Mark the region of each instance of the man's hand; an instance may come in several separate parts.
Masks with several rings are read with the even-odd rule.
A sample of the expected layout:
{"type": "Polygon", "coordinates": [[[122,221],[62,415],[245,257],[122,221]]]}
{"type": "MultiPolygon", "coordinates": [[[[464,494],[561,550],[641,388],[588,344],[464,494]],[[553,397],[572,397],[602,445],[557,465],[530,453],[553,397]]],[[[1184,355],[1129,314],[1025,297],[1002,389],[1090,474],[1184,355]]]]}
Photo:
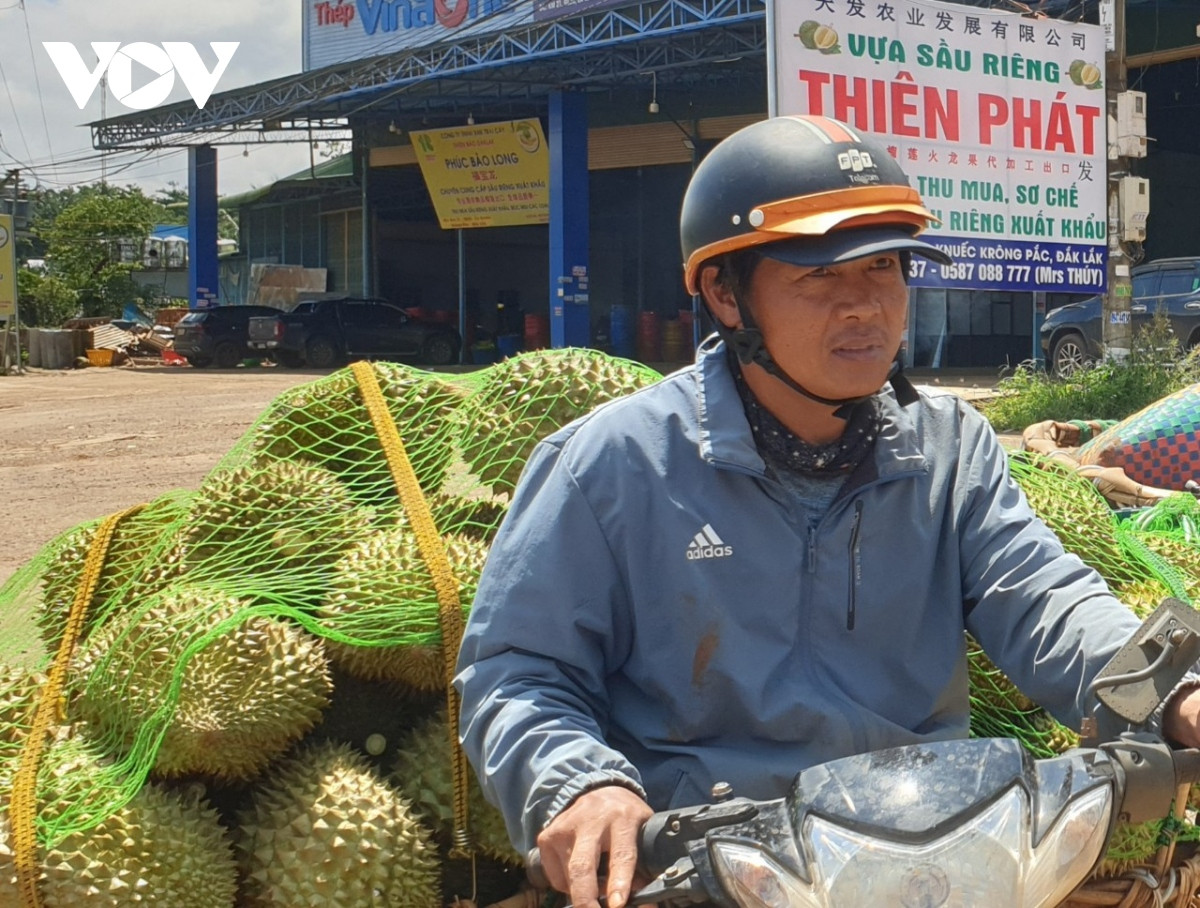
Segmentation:
{"type": "Polygon", "coordinates": [[[1163,715],[1163,734],[1168,740],[1186,747],[1200,747],[1200,687],[1190,687],[1178,692],[1168,703],[1163,715]]]}
{"type": "Polygon", "coordinates": [[[608,854],[606,892],[608,908],[623,908],[633,887],[638,855],[638,836],[642,826],[654,812],[638,794],[620,785],[606,785],[588,791],[578,797],[538,834],[537,844],[548,880],[555,889],[569,894],[573,908],[598,908],[599,883],[598,872],[601,855],[608,854]]]}

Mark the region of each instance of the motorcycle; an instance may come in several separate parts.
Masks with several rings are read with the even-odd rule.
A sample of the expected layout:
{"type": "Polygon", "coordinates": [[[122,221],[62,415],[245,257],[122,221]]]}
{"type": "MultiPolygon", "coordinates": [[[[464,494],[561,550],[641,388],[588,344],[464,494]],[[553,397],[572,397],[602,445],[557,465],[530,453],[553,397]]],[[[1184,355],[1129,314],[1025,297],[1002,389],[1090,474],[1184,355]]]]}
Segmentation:
{"type": "MultiPolygon", "coordinates": [[[[1200,750],[1173,749],[1155,734],[1130,729],[1101,744],[1095,737],[1102,709],[1135,727],[1142,726],[1200,656],[1200,614],[1170,598],[1152,613],[1088,688],[1097,703],[1083,730],[1083,746],[1049,759],[1033,759],[1017,740],[982,739],[916,744],[847,757],[800,771],[785,797],[763,802],[736,797],[727,784],[713,786],[713,803],[657,812],[644,824],[639,840],[639,871],[652,882],[630,896],[629,903],[710,902],[731,908],[857,908],[876,905],[909,908],[976,908],[983,905],[1056,906],[1068,898],[1097,869],[1117,822],[1139,823],[1167,816],[1182,787],[1200,780],[1200,750]]],[[[547,887],[535,848],[526,864],[533,885],[547,887]]]]}

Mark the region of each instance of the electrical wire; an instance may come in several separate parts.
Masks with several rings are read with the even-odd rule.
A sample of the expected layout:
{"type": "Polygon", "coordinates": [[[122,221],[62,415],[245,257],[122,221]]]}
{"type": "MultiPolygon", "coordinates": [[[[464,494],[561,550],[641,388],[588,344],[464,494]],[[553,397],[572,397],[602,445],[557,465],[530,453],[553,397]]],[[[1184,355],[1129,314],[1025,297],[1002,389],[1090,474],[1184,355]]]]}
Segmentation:
{"type": "Polygon", "coordinates": [[[8,98],[9,104],[13,112],[14,122],[27,155],[31,154],[30,153],[29,145],[24,133],[19,116],[12,97],[11,91],[3,65],[3,54],[0,54],[0,82],[3,82],[5,92],[8,98]]]}
{"type": "Polygon", "coordinates": [[[48,148],[53,169],[54,153],[46,113],[44,98],[40,82],[40,78],[29,24],[28,13],[24,0],[18,0],[23,17],[33,73],[35,86],[48,148]]]}

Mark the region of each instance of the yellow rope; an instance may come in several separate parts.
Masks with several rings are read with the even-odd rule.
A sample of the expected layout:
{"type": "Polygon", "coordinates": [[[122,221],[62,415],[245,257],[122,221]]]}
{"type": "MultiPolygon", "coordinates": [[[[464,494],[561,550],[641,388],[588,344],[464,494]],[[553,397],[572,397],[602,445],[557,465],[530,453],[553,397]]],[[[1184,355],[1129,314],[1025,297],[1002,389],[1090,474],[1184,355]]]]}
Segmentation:
{"type": "Polygon", "coordinates": [[[431,511],[414,472],[402,440],[389,411],[372,366],[366,362],[355,362],[351,367],[385,456],[402,504],[415,534],[422,557],[431,574],[438,600],[448,717],[447,732],[449,738],[453,779],[454,841],[452,856],[465,856],[471,852],[467,795],[469,766],[458,741],[459,698],[452,682],[463,630],[458,584],[450,566],[443,541],[434,522],[431,511]]]}
{"type": "Polygon", "coordinates": [[[99,524],[88,550],[80,583],[70,610],[59,647],[37,704],[30,732],[23,743],[18,768],[14,776],[10,796],[10,821],[12,829],[14,860],[21,903],[24,908],[40,908],[38,850],[35,825],[37,813],[36,789],[38,772],[50,726],[64,722],[62,698],[67,672],[89,608],[96,591],[114,533],[120,522],[143,507],[139,505],[107,517],[99,524]]]}

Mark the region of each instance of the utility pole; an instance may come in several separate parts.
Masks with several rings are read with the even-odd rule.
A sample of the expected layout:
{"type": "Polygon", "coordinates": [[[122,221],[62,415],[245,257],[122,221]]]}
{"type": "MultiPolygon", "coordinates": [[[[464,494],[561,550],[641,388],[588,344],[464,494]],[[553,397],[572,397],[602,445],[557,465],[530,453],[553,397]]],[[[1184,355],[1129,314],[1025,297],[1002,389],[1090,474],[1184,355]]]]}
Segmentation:
{"type": "Polygon", "coordinates": [[[1132,343],[1131,307],[1132,289],[1129,258],[1122,243],[1125,225],[1121,207],[1121,177],[1129,172],[1129,159],[1122,155],[1117,136],[1119,95],[1126,90],[1126,45],[1125,0],[1100,0],[1100,22],[1105,26],[1106,52],[1107,161],[1106,184],[1107,214],[1107,289],[1102,306],[1102,338],[1106,358],[1120,361],[1128,357],[1132,343]]]}
{"type": "MultiPolygon", "coordinates": [[[[15,267],[11,276],[13,283],[13,309],[12,316],[6,322],[3,346],[3,354],[0,358],[3,362],[3,371],[5,375],[22,373],[19,319],[19,293],[17,285],[17,275],[15,267]],[[15,363],[9,357],[9,336],[11,332],[15,339],[15,363]]],[[[16,238],[16,216],[19,200],[20,178],[20,169],[14,169],[7,172],[5,182],[12,181],[12,235],[7,239],[12,248],[11,256],[14,266],[16,262],[15,250],[16,238]]]]}

